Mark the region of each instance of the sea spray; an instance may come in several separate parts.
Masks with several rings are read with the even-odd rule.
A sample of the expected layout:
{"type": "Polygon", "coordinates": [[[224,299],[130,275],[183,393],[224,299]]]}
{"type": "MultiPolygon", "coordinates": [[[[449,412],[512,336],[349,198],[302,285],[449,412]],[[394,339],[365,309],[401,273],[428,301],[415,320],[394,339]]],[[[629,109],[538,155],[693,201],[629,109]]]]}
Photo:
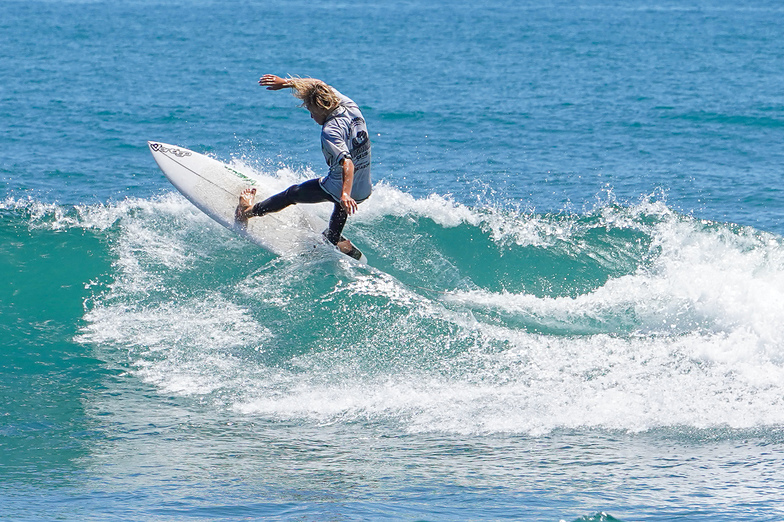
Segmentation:
{"type": "MultiPolygon", "coordinates": [[[[753,428],[781,423],[782,335],[778,322],[783,291],[780,238],[751,229],[678,215],[661,203],[645,202],[634,208],[610,204],[585,215],[520,215],[516,225],[510,212],[498,218],[496,211],[469,208],[444,199],[441,210],[422,215],[420,201],[388,188],[379,191],[377,209],[356,215],[348,230],[369,252],[372,266],[362,267],[335,256],[276,258],[215,225],[176,195],[83,208],[78,211],[49,212],[51,226],[94,227],[107,234],[106,243],[115,259],[108,284],[92,287],[79,340],[104,354],[126,354],[128,369],[165,392],[198,397],[249,415],[294,420],[386,422],[413,432],[495,433],[500,432],[539,434],[562,428],[590,427],[636,431],[672,426],[753,428]],[[516,273],[534,282],[542,279],[541,267],[508,266],[516,250],[535,249],[555,262],[560,282],[548,281],[529,293],[526,282],[483,285],[488,273],[516,273]],[[453,230],[484,242],[484,251],[438,249],[453,230]],[[596,267],[591,279],[576,285],[568,277],[573,262],[596,267]],[[407,249],[399,226],[406,223],[424,234],[420,248],[407,249]],[[451,279],[438,272],[431,260],[440,258],[452,271],[451,279]],[[387,204],[385,192],[396,202],[385,215],[377,212],[387,204]],[[532,229],[536,241],[519,241],[522,231],[532,229]],[[495,219],[504,219],[508,233],[498,234],[495,219]],[[391,237],[389,244],[373,243],[372,237],[391,237]],[[623,255],[612,257],[608,245],[616,245],[623,255]],[[478,254],[485,264],[478,268],[472,260],[478,254]],[[398,267],[429,267],[406,271],[398,267]]],[[[38,226],[48,220],[37,215],[30,220],[38,226]]]]}

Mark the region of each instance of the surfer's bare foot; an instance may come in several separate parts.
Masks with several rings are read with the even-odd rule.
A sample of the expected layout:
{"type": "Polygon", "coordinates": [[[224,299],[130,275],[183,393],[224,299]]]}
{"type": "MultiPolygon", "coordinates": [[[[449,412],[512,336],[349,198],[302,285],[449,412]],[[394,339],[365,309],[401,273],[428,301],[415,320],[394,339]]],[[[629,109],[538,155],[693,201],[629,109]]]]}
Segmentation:
{"type": "Polygon", "coordinates": [[[345,239],[338,242],[336,246],[343,253],[355,259],[360,260],[362,255],[361,251],[354,246],[349,239],[345,239]]]}
{"type": "Polygon", "coordinates": [[[336,246],[342,253],[347,254],[352,251],[354,247],[350,240],[346,239],[338,242],[336,246]]]}
{"type": "Polygon", "coordinates": [[[248,223],[248,218],[252,216],[251,212],[255,201],[256,188],[249,188],[242,191],[239,197],[239,203],[235,211],[235,222],[245,225],[248,223]]]}

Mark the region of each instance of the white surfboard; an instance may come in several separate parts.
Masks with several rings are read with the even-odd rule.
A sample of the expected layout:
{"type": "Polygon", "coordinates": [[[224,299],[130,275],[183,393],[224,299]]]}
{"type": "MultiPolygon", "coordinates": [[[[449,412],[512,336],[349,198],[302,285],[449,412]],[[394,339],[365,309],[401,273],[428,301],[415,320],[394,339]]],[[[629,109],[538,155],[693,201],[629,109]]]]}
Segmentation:
{"type": "MultiPolygon", "coordinates": [[[[217,222],[273,253],[280,255],[303,253],[310,251],[324,243],[322,232],[328,226],[324,220],[308,210],[305,205],[293,205],[275,214],[269,214],[259,218],[251,218],[246,227],[235,222],[235,212],[241,191],[250,187],[256,187],[256,201],[261,201],[277,192],[279,187],[268,187],[215,159],[178,146],[157,142],[148,141],[148,145],[157,164],[172,184],[194,205],[217,222]]],[[[359,261],[366,264],[366,258],[363,253],[359,261]]]]}

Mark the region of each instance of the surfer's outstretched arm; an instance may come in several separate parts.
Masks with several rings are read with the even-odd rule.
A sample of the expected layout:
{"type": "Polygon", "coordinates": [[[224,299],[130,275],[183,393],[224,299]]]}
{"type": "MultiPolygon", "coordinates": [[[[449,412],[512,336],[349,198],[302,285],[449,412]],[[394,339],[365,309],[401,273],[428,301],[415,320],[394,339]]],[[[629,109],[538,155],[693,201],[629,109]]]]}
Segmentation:
{"type": "Polygon", "coordinates": [[[316,85],[321,85],[328,87],[322,80],[311,78],[288,77],[284,78],[271,74],[265,74],[260,79],[258,83],[262,86],[267,87],[267,90],[279,90],[285,88],[291,88],[295,90],[304,92],[316,85]]]}
{"type": "Polygon", "coordinates": [[[278,90],[289,87],[292,87],[288,80],[271,74],[265,74],[260,78],[259,83],[262,86],[266,86],[268,90],[278,90]]]}
{"type": "Polygon", "coordinates": [[[280,90],[286,88],[292,88],[292,94],[303,102],[302,106],[307,108],[313,118],[319,125],[323,125],[330,113],[340,106],[341,100],[339,93],[322,81],[314,78],[297,78],[291,77],[283,78],[270,74],[264,74],[259,81],[260,86],[266,86],[268,90],[280,90]]]}

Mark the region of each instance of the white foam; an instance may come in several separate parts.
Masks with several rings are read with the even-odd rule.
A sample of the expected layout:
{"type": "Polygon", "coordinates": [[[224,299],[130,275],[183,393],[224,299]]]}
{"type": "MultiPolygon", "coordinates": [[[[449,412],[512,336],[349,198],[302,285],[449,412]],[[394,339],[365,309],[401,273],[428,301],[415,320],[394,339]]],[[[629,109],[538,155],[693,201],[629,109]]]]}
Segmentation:
{"type": "Polygon", "coordinates": [[[448,228],[466,225],[487,231],[494,241],[505,244],[513,243],[522,246],[538,246],[551,245],[554,241],[566,239],[573,234],[574,220],[557,220],[528,212],[522,213],[518,210],[493,207],[472,208],[454,201],[451,197],[437,194],[431,194],[423,198],[417,198],[385,183],[381,182],[374,186],[374,191],[368,203],[361,205],[356,215],[352,220],[371,223],[376,220],[389,216],[429,219],[439,226],[448,228]]]}
{"type": "Polygon", "coordinates": [[[727,226],[709,227],[702,223],[673,217],[651,227],[652,251],[658,252],[650,265],[642,266],[633,274],[609,280],[604,286],[590,293],[576,297],[540,298],[528,294],[494,293],[480,290],[450,293],[448,300],[482,308],[499,310],[511,315],[518,315],[570,324],[591,319],[602,323],[612,317],[634,318],[639,333],[679,333],[706,328],[712,331],[731,332],[745,327],[756,333],[762,345],[781,346],[784,341],[784,330],[776,319],[784,313],[784,252],[779,238],[750,230],[732,232],[727,226]]]}
{"type": "Polygon", "coordinates": [[[332,367],[333,383],[306,381],[271,394],[239,400],[234,407],[240,412],[288,419],[307,418],[320,422],[342,422],[353,420],[398,422],[411,431],[439,431],[463,433],[490,433],[501,432],[543,434],[555,429],[589,427],[637,431],[667,426],[748,428],[782,424],[784,415],[779,406],[781,391],[779,383],[784,376],[781,366],[753,364],[736,367],[718,364],[704,364],[688,355],[701,347],[723,344],[730,348],[743,339],[689,335],[681,339],[620,339],[605,335],[574,339],[558,339],[506,331],[500,336],[509,349],[496,353],[478,352],[462,356],[460,373],[413,371],[409,369],[375,377],[347,377],[349,370],[332,367]]]}
{"type": "MultiPolygon", "coordinates": [[[[59,216],[50,208],[31,220],[108,231],[116,258],[114,280],[88,307],[81,342],[128,355],[132,373],[166,393],[208,396],[217,407],[228,407],[244,415],[338,423],[356,421],[394,423],[409,431],[545,433],[560,428],[590,427],[636,431],[669,426],[750,428],[784,424],[784,325],[784,259],[781,239],[769,234],[677,216],[660,203],[644,203],[629,210],[610,205],[596,209],[597,226],[631,228],[651,238],[651,260],[633,273],[613,279],[590,293],[574,297],[545,297],[477,289],[433,299],[373,269],[361,271],[338,264],[308,266],[313,274],[281,261],[258,273],[252,266],[236,285],[181,291],[179,275],[232,245],[231,234],[217,227],[208,241],[193,240],[211,222],[178,196],[89,207],[59,216]],[[295,347],[291,356],[277,354],[276,364],[267,363],[269,342],[286,343],[265,327],[264,307],[276,311],[275,321],[286,323],[286,315],[313,316],[313,321],[355,321],[345,336],[295,347]]],[[[535,221],[516,213],[472,209],[436,196],[418,200],[383,184],[357,218],[369,223],[386,215],[425,217],[444,227],[466,224],[484,229],[496,240],[532,244],[573,240],[585,225],[579,218],[538,216],[535,221]]],[[[299,173],[281,172],[277,177],[282,185],[298,179],[299,173]]]]}
{"type": "Polygon", "coordinates": [[[204,394],[227,386],[241,362],[232,352],[247,347],[259,347],[272,336],[268,329],[258,323],[241,307],[218,295],[190,298],[177,303],[164,302],[145,306],[136,306],[123,300],[110,305],[118,296],[114,293],[85,314],[86,324],[77,340],[84,343],[127,350],[138,375],[169,393],[204,394]]]}
{"type": "MultiPolygon", "coordinates": [[[[393,371],[357,378],[353,366],[346,362],[310,361],[314,369],[329,366],[336,383],[309,382],[306,387],[294,387],[279,396],[250,398],[236,403],[240,412],[283,417],[307,417],[322,422],[356,419],[395,419],[414,431],[543,433],[560,428],[594,427],[636,431],[668,426],[749,428],[784,424],[784,410],[780,407],[784,389],[784,282],[781,239],[768,234],[682,218],[660,208],[658,221],[648,228],[658,255],[653,263],[583,296],[556,298],[483,291],[457,292],[444,298],[445,306],[400,297],[404,292],[365,280],[350,285],[356,292],[388,296],[392,302],[412,308],[403,320],[411,322],[411,342],[434,346],[472,337],[472,346],[453,360],[429,359],[420,353],[415,355],[426,370],[415,370],[403,363],[393,371]],[[547,335],[485,321],[470,310],[494,309],[508,316],[520,315],[535,322],[574,328],[582,323],[607,333],[547,335]],[[458,328],[435,339],[424,339],[416,329],[415,307],[432,321],[445,321],[458,328]]],[[[617,221],[631,219],[614,209],[603,212],[617,221]]],[[[632,219],[627,225],[643,226],[632,219]]],[[[378,350],[402,348],[379,346],[378,350]]]]}

